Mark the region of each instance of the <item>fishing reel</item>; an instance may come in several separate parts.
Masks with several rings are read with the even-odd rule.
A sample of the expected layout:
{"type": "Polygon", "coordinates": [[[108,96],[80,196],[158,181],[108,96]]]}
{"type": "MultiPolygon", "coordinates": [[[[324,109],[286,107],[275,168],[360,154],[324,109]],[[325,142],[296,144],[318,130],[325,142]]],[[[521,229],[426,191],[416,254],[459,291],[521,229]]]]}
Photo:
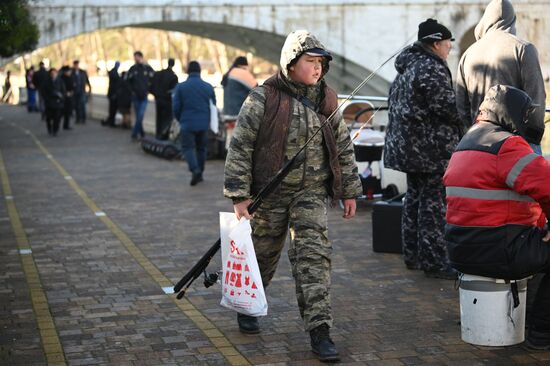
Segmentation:
{"type": "Polygon", "coordinates": [[[208,273],[207,273],[205,269],[204,274],[204,285],[207,289],[208,288],[214,285],[218,282],[220,272],[208,273]]]}

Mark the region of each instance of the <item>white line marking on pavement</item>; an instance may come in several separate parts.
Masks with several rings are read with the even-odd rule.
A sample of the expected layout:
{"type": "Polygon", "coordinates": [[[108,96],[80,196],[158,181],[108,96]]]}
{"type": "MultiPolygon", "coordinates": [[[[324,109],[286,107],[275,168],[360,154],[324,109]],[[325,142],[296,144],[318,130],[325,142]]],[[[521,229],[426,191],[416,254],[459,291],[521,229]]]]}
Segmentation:
{"type": "Polygon", "coordinates": [[[173,287],[162,287],[162,290],[167,294],[174,294],[174,290],[173,287]]]}

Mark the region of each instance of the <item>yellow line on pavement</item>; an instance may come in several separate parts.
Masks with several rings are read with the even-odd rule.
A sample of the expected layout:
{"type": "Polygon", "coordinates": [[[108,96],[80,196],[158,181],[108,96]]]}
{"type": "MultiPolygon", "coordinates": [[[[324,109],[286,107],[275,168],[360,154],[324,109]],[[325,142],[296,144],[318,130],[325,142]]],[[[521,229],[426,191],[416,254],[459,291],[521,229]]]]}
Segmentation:
{"type": "MultiPolygon", "coordinates": [[[[173,283],[152,263],[118,225],[111,220],[87,194],[45,147],[31,131],[25,131],[56,168],[60,174],[64,176],[67,182],[75,191],[92,211],[110,230],[119,240],[130,254],[153,279],[161,288],[173,287],[173,283]]],[[[202,314],[188,299],[183,298],[179,301],[174,293],[168,296],[184,314],[208,337],[211,342],[226,359],[230,365],[237,366],[251,365],[248,361],[230,342],[217,327],[202,314]]]]}
{"type": "Polygon", "coordinates": [[[31,300],[33,307],[39,330],[41,341],[48,365],[67,365],[66,360],[49,307],[46,296],[41,283],[39,273],[32,254],[32,250],[20,219],[14,200],[12,193],[8,175],[1,151],[0,152],[0,177],[8,213],[15,236],[20,258],[27,283],[30,293],[31,300]]]}

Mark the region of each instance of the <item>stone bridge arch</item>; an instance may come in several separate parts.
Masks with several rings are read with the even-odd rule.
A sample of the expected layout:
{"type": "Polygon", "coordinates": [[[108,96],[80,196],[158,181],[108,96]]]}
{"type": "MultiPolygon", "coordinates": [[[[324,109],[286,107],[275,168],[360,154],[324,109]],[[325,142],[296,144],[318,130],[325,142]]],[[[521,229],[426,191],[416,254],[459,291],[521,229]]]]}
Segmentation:
{"type": "MultiPolygon", "coordinates": [[[[477,24],[489,0],[448,0],[435,2],[426,0],[302,0],[298,2],[293,0],[205,0],[62,0],[37,0],[30,2],[31,10],[37,21],[41,34],[38,48],[72,36],[101,29],[131,26],[147,27],[184,32],[217,40],[254,53],[278,65],[280,48],[287,33],[295,29],[308,29],[317,35],[335,55],[330,81],[339,91],[346,92],[351,90],[367,75],[380,65],[415,33],[419,23],[429,17],[435,17],[452,31],[459,43],[470,29],[477,24]]],[[[549,72],[550,58],[550,14],[547,10],[549,0],[514,0],[518,23],[518,34],[537,45],[545,74],[549,72]]],[[[360,93],[386,96],[390,82],[394,77],[396,72],[390,61],[360,93]]],[[[450,69],[454,74],[461,51],[457,43],[449,58],[450,69]]]]}

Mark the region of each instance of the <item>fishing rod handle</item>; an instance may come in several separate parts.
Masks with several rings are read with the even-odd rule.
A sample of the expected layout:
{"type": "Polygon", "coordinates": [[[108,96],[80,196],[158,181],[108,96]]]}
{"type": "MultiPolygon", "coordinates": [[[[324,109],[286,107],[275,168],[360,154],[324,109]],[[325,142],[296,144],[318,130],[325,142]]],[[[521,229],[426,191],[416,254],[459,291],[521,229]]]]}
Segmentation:
{"type": "Polygon", "coordinates": [[[201,274],[208,265],[213,257],[220,248],[221,246],[221,240],[222,239],[218,238],[214,245],[210,248],[192,268],[192,269],[185,274],[182,278],[174,287],[174,292],[178,292],[185,286],[187,282],[189,282],[196,273],[201,274]]]}

